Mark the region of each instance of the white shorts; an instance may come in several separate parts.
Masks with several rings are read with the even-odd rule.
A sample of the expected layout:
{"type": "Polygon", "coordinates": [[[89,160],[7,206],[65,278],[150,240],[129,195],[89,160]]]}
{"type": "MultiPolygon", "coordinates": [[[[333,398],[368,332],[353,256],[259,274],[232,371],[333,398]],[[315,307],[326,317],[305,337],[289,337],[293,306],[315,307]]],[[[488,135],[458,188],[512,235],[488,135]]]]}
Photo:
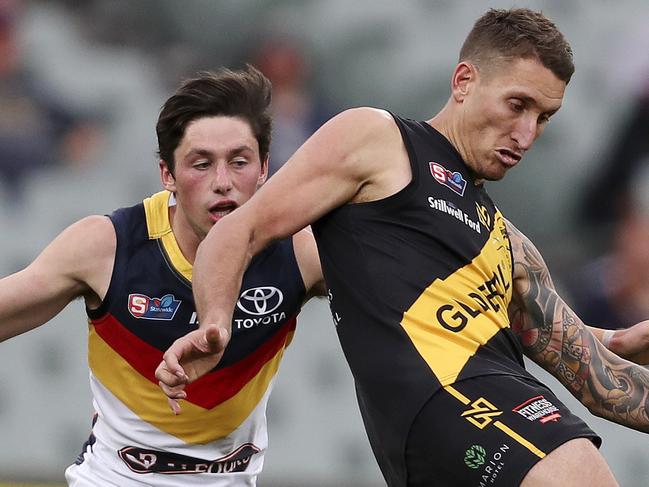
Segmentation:
{"type": "MultiPolygon", "coordinates": [[[[257,475],[245,472],[213,473],[178,473],[172,474],[152,473],[138,473],[129,468],[127,464],[120,458],[117,451],[108,448],[98,440],[83,453],[83,463],[70,465],[65,472],[66,481],[70,487],[170,487],[189,486],[232,487],[255,487],[257,475]]],[[[254,454],[251,461],[251,471],[256,472],[261,470],[261,465],[253,465],[253,463],[263,462],[263,456],[256,459],[254,454]]]]}

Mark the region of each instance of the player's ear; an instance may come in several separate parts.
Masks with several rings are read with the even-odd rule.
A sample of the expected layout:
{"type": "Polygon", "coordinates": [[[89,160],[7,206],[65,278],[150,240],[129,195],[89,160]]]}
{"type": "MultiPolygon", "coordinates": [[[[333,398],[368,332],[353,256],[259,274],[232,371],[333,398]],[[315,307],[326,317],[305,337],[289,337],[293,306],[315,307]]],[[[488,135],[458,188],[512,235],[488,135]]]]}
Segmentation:
{"type": "Polygon", "coordinates": [[[456,102],[461,103],[463,102],[465,98],[469,93],[473,82],[477,80],[478,73],[475,65],[467,61],[463,61],[458,63],[454,70],[451,80],[451,88],[452,96],[456,102]]]}
{"type": "Polygon", "coordinates": [[[258,188],[266,181],[268,177],[269,165],[270,154],[268,152],[261,160],[261,171],[258,180],[257,186],[258,188]]]}
{"type": "Polygon", "coordinates": [[[171,192],[175,193],[176,189],[175,178],[167,162],[162,159],[159,160],[160,174],[161,180],[163,188],[171,192]]]}

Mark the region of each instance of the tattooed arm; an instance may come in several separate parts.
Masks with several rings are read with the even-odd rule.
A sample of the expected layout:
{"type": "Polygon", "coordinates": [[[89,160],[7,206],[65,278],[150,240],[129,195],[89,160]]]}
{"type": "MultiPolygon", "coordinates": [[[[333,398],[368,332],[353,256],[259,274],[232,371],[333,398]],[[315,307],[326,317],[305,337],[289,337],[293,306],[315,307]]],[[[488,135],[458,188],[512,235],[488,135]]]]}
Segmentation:
{"type": "Polygon", "coordinates": [[[509,314],[513,329],[519,338],[527,356],[553,375],[581,402],[594,414],[641,431],[649,432],[649,370],[620,358],[602,345],[557,293],[547,267],[535,246],[509,222],[507,222],[514,260],[514,289],[509,314]]]}

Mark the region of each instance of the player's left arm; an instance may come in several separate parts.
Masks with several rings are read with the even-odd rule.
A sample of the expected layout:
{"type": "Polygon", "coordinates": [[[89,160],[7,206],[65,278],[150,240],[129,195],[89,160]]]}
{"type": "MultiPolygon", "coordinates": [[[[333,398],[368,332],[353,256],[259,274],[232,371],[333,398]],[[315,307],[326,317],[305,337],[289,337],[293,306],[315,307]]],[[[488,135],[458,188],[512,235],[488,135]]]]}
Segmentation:
{"type": "Polygon", "coordinates": [[[628,328],[614,330],[598,328],[586,325],[588,329],[592,332],[605,347],[621,357],[638,364],[645,365],[649,365],[649,319],[638,323],[628,328]]]}
{"type": "Polygon", "coordinates": [[[507,223],[514,259],[514,284],[513,297],[509,312],[513,330],[518,335],[527,356],[553,375],[579,400],[594,414],[641,431],[649,432],[649,370],[623,359],[603,346],[595,336],[558,294],[542,256],[533,244],[508,221],[507,223]]]}

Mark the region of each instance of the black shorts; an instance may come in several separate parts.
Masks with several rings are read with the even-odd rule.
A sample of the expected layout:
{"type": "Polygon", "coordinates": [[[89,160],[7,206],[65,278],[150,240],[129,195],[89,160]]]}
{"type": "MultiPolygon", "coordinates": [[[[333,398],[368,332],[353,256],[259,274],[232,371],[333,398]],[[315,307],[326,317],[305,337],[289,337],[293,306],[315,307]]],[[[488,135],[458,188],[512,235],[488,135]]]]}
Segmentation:
{"type": "Polygon", "coordinates": [[[414,420],[406,445],[406,463],[408,475],[408,487],[481,486],[518,486],[532,466],[551,451],[567,441],[576,438],[587,437],[599,448],[601,440],[582,420],[571,413],[546,386],[533,379],[508,375],[493,375],[469,379],[447,387],[433,395],[414,420]]]}

